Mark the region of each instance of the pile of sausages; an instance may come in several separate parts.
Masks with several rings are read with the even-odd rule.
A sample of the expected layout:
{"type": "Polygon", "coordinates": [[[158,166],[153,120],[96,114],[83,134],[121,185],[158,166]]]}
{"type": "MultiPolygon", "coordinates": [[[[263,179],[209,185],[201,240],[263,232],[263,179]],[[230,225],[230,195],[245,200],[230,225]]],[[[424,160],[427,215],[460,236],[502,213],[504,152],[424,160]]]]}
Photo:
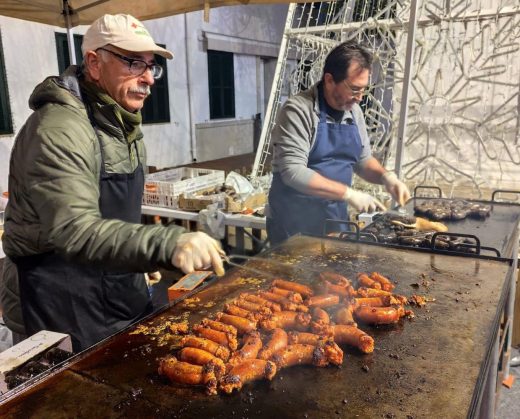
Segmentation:
{"type": "Polygon", "coordinates": [[[167,376],[172,382],[204,386],[208,395],[217,394],[218,390],[228,393],[241,389],[245,383],[262,379],[271,380],[280,369],[297,365],[312,365],[319,367],[343,364],[343,352],[339,345],[354,346],[364,353],[371,353],[374,349],[374,339],[356,326],[357,322],[368,324],[389,324],[398,322],[401,317],[414,315],[404,308],[408,298],[392,293],[394,285],[389,279],[376,272],[357,274],[358,289],[354,288],[350,280],[334,272],[322,272],[313,287],[281,279],[274,280],[269,290],[243,294],[224,306],[223,312],[217,313],[213,319],[207,318],[192,327],[191,334],[182,338],[181,348],[175,356],[168,356],[160,360],[159,374],[167,376]]]}

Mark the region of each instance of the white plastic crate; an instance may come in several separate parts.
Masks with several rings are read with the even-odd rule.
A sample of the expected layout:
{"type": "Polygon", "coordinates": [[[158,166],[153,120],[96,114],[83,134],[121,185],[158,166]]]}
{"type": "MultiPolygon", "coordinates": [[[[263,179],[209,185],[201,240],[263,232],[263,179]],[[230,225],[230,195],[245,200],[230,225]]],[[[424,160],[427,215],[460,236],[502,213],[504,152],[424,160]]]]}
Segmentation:
{"type": "Polygon", "coordinates": [[[145,181],[145,188],[143,196],[143,204],[148,205],[178,209],[178,197],[181,193],[187,195],[194,192],[223,184],[225,180],[225,171],[207,169],[193,168],[176,168],[147,175],[145,181]]]}

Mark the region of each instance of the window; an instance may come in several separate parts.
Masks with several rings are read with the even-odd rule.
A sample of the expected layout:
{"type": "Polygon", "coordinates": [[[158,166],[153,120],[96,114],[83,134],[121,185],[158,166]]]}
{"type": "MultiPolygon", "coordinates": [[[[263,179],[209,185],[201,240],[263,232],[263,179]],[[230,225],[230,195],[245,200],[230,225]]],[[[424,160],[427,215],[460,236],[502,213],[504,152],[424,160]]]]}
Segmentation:
{"type": "Polygon", "coordinates": [[[233,54],[228,52],[214,51],[208,49],[208,71],[209,91],[210,113],[210,119],[229,118],[235,118],[234,77],[233,62],[233,54]]]}
{"type": "MultiPolygon", "coordinates": [[[[160,123],[170,122],[169,99],[167,69],[167,60],[163,56],[155,55],[156,62],[163,67],[163,75],[159,80],[155,80],[154,84],[151,88],[151,95],[146,100],[142,112],[142,116],[143,124],[160,123]]],[[[166,45],[157,44],[165,49],[166,45]]]]}
{"type": "Polygon", "coordinates": [[[5,69],[2,43],[0,37],[0,134],[12,134],[13,132],[11,117],[11,113],[9,99],[8,88],[5,69]]]}
{"type": "MultiPolygon", "coordinates": [[[[55,37],[57,49],[58,65],[60,74],[71,64],[70,59],[68,45],[67,35],[64,33],[55,33],[55,37]]],[[[81,65],[82,61],[82,57],[81,46],[83,38],[83,35],[79,35],[73,34],[74,43],[76,60],[77,65],[81,65]]]]}

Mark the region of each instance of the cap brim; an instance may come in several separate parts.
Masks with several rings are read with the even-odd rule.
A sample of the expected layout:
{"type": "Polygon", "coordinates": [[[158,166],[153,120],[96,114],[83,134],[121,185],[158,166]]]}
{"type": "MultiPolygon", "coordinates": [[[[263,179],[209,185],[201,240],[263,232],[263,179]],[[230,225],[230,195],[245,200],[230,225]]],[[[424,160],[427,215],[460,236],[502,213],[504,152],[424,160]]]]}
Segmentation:
{"type": "Polygon", "coordinates": [[[123,41],[110,43],[114,46],[128,51],[135,52],[151,52],[155,54],[159,55],[167,59],[173,59],[174,56],[172,52],[166,49],[159,46],[152,42],[145,42],[123,41]]]}

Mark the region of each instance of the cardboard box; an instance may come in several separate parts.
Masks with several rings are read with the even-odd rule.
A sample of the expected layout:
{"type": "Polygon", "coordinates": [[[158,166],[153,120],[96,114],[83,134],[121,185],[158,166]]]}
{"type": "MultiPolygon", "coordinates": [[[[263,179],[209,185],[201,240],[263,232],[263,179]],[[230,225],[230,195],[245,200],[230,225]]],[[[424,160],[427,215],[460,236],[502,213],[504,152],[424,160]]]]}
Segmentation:
{"type": "Polygon", "coordinates": [[[241,212],[247,209],[255,209],[261,207],[265,205],[267,201],[267,195],[262,192],[260,193],[250,195],[243,201],[238,200],[238,201],[233,200],[232,197],[226,196],[226,212],[241,212]]]}
{"type": "Polygon", "coordinates": [[[218,203],[218,209],[226,212],[237,213],[244,211],[246,209],[255,209],[264,206],[268,198],[264,192],[248,196],[245,200],[234,200],[231,196],[222,194],[206,195],[196,195],[188,197],[181,195],[179,197],[179,209],[193,211],[199,211],[207,208],[208,205],[218,203]]]}
{"type": "MultiPolygon", "coordinates": [[[[72,353],[72,343],[69,335],[55,332],[42,330],[8,349],[0,353],[0,402],[4,397],[8,397],[8,388],[5,379],[10,372],[20,367],[28,361],[39,359],[48,350],[55,347],[72,353]]],[[[10,391],[16,391],[16,388],[10,391]]],[[[29,380],[31,382],[34,378],[29,380]]]]}

